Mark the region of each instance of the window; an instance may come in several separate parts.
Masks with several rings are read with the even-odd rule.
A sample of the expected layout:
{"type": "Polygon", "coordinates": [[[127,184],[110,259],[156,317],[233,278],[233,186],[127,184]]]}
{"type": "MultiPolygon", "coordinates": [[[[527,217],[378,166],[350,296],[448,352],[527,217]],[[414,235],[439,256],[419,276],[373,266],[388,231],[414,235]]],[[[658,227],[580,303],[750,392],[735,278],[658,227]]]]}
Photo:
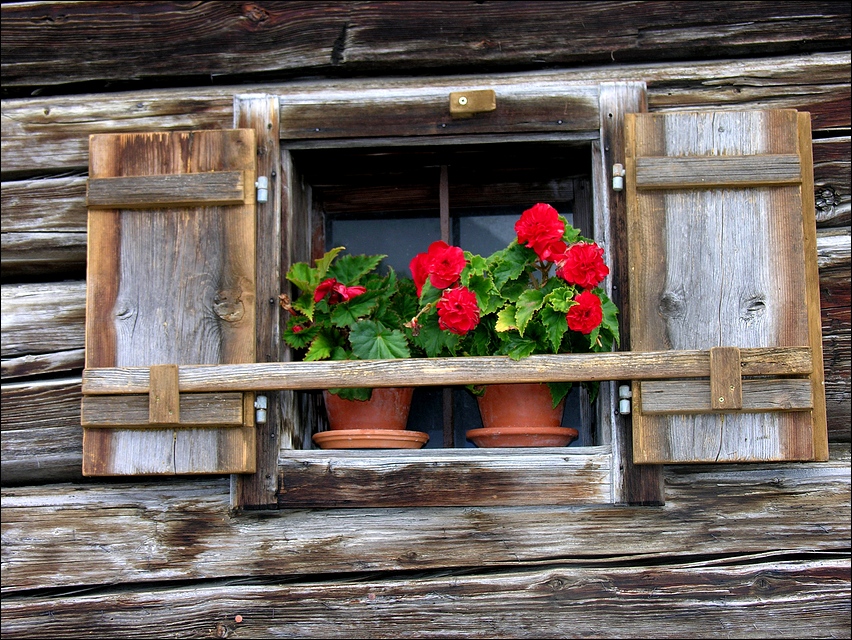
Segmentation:
{"type": "MultiPolygon", "coordinates": [[[[504,78],[496,82],[498,110],[457,121],[446,112],[449,81],[420,86],[413,81],[360,90],[327,85],[270,96],[237,96],[234,131],[93,137],[89,188],[90,228],[87,316],[87,365],[83,380],[84,459],[91,475],[233,473],[236,507],[659,503],[662,499],[659,463],[723,460],[822,459],[827,456],[814,225],[809,118],[792,111],[635,115],[644,111],[643,87],[636,83],[573,84],[564,81],[504,78]],[[534,374],[574,380],[603,379],[597,404],[587,406],[583,442],[554,450],[489,450],[459,446],[466,408],[452,399],[460,432],[444,427],[444,392],[426,391],[420,415],[444,446],[422,450],[330,451],[304,448],[322,421],[316,388],[336,386],[347,363],[287,363],[276,302],[288,264],[321,254],[328,243],[348,244],[353,251],[381,251],[404,263],[413,250],[387,251],[358,244],[386,234],[357,234],[377,220],[403,237],[412,224],[430,241],[436,230],[472,250],[487,252],[488,233],[535,201],[551,202],[574,216],[574,223],[604,246],[611,266],[612,297],[622,310],[624,352],[588,358],[556,355],[534,374]],[[673,254],[696,257],[680,263],[695,282],[721,284],[709,295],[735,302],[732,313],[706,313],[686,328],[718,323],[718,331],[672,331],[669,322],[693,312],[688,297],[678,297],[665,268],[673,254]],[[754,246],[773,246],[770,258],[699,231],[706,220],[738,231],[745,220],[754,246]],[[633,381],[635,422],[618,410],[617,384],[633,381]],[[268,420],[254,424],[255,393],[269,392],[268,420]],[[712,399],[722,380],[734,393],[733,411],[712,399]],[[615,163],[626,166],[625,192],[610,189],[615,163]],[[689,435],[699,426],[714,445],[698,451],[689,435]],[[255,176],[269,179],[269,197],[254,199],[255,176]],[[699,222],[684,233],[670,231],[683,221],[699,222]],[[733,260],[720,279],[712,269],[733,260]],[[750,333],[737,329],[745,316],[750,333]],[[773,418],[740,420],[758,413],[773,418]]],[[[524,370],[525,364],[474,358],[455,374],[443,369],[418,384],[438,388],[463,385],[474,372],[500,380],[524,370]]],[[[406,381],[378,362],[384,382],[406,381]]]]}

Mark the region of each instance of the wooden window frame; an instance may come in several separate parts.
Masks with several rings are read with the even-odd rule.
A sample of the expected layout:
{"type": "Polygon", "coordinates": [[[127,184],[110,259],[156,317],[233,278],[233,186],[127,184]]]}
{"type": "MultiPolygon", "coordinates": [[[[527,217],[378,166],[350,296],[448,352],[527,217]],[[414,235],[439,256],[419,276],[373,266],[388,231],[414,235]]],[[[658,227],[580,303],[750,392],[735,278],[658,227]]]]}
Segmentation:
{"type": "MultiPolygon", "coordinates": [[[[312,394],[297,394],[296,389],[320,389],[339,385],[339,376],[351,362],[289,363],[290,355],[280,339],[281,321],[276,298],[288,286],[282,277],[290,263],[310,259],[310,193],[290,155],[296,149],[514,142],[587,141],[591,147],[595,237],[614,258],[610,297],[623,308],[620,292],[626,289],[625,227],[625,195],[611,190],[612,166],[624,160],[623,114],[646,111],[644,82],[612,82],[588,84],[519,82],[515,77],[486,83],[497,88],[498,102],[504,97],[534,123],[517,127],[518,115],[504,120],[452,119],[446,104],[450,91],[481,86],[488,80],[479,77],[467,87],[439,81],[422,88],[381,83],[358,92],[331,89],[327,92],[234,96],[234,126],[257,131],[258,175],[270,177],[269,201],[258,204],[257,285],[258,314],[257,351],[259,365],[235,368],[242,389],[263,392],[269,397],[268,421],[258,425],[257,474],[232,476],[232,506],[250,509],[331,506],[460,506],[629,503],[663,504],[662,469],[659,465],[633,465],[629,417],[618,413],[616,387],[641,375],[642,363],[621,357],[600,359],[600,354],[534,356],[519,362],[473,357],[468,368],[458,371],[458,359],[419,361],[374,361],[364,376],[364,386],[384,386],[424,379],[432,386],[506,380],[530,381],[602,379],[598,408],[607,443],[593,447],[514,451],[479,449],[400,451],[360,451],[300,450],[308,435],[299,428],[311,413],[323,410],[312,394]],[[350,107],[362,103],[376,118],[366,120],[350,107]],[[446,372],[424,377],[423,368],[446,367],[446,372]]],[[[696,375],[707,375],[708,354],[694,354],[696,375]]],[[[629,350],[627,315],[622,309],[622,349],[629,350]]],[[[660,359],[646,363],[645,376],[658,374],[660,359]]],[[[188,368],[181,379],[192,377],[188,368]]],[[[222,379],[222,366],[215,377],[222,379]]]]}

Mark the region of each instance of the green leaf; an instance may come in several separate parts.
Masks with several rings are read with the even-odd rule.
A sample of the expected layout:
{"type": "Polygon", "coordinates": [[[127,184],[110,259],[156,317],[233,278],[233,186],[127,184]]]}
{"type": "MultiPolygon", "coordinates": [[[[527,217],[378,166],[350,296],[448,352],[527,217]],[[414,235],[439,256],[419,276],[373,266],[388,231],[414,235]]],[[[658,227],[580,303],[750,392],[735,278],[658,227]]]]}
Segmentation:
{"type": "Polygon", "coordinates": [[[325,279],[331,264],[336,256],[346,248],[341,246],[332,249],[327,252],[320,258],[316,260],[317,275],[318,275],[316,282],[313,286],[314,289],[319,283],[321,281],[325,279]]]}
{"type": "Polygon", "coordinates": [[[581,240],[580,230],[571,225],[561,214],[558,219],[562,220],[565,226],[563,237],[564,242],[569,246],[576,243],[581,240]]]}
{"type": "Polygon", "coordinates": [[[524,270],[531,258],[530,253],[535,258],[535,253],[513,241],[506,249],[493,253],[488,259],[489,266],[493,275],[495,287],[500,290],[506,282],[518,278],[524,270]]]}
{"type": "Polygon", "coordinates": [[[523,337],[513,331],[512,333],[508,334],[508,338],[504,346],[509,357],[515,360],[519,360],[530,355],[535,352],[538,345],[537,341],[527,337],[523,337]]]}
{"type": "Polygon", "coordinates": [[[618,322],[617,318],[618,312],[618,308],[600,288],[593,291],[600,296],[602,302],[603,318],[601,326],[612,335],[613,340],[617,345],[620,339],[618,322]]]}
{"type": "Polygon", "coordinates": [[[315,306],[316,305],[312,294],[307,293],[302,295],[291,304],[293,308],[301,313],[309,319],[314,320],[315,306]]]}
{"type": "Polygon", "coordinates": [[[497,315],[497,321],[495,326],[496,332],[504,332],[518,328],[517,327],[515,316],[515,307],[512,305],[508,305],[500,310],[497,315]]]}
{"type": "Polygon", "coordinates": [[[459,336],[451,332],[441,330],[438,323],[437,313],[433,311],[420,318],[420,329],[415,341],[425,352],[428,357],[451,356],[455,356],[459,340],[459,336]]]}
{"type": "Polygon", "coordinates": [[[331,321],[334,326],[343,327],[353,327],[378,306],[378,301],[375,296],[365,293],[348,301],[332,305],[331,316],[331,321]]]}
{"type": "Polygon", "coordinates": [[[552,399],[552,407],[556,408],[559,403],[565,398],[572,388],[572,382],[549,382],[547,384],[550,390],[552,399]]]}
{"type": "Polygon", "coordinates": [[[284,331],[282,336],[286,344],[295,349],[303,349],[307,347],[317,335],[320,327],[314,326],[307,327],[298,332],[293,331],[293,327],[300,324],[297,322],[291,322],[292,326],[288,328],[284,331]]]}
{"type": "Polygon", "coordinates": [[[332,354],[335,349],[339,347],[339,338],[335,335],[328,332],[321,332],[314,339],[304,357],[304,361],[312,361],[329,359],[333,359],[332,354]]]}
{"type": "Polygon", "coordinates": [[[546,295],[546,303],[554,310],[561,313],[566,313],[575,303],[573,299],[576,294],[574,287],[570,286],[557,289],[546,295]]]}
{"type": "Polygon", "coordinates": [[[540,309],[544,301],[544,293],[538,290],[527,289],[519,296],[515,312],[515,319],[519,333],[523,336],[526,327],[535,312],[540,309]]]}
{"type": "Polygon", "coordinates": [[[410,357],[410,353],[405,335],[402,331],[389,329],[377,322],[371,321],[362,321],[351,329],[349,337],[354,357],[361,359],[385,359],[410,357]]]}
{"type": "Polygon", "coordinates": [[[493,283],[489,276],[482,275],[478,275],[470,277],[467,287],[476,294],[481,316],[494,312],[503,304],[503,300],[497,293],[493,286],[493,283]]]}
{"type": "Polygon", "coordinates": [[[312,295],[320,281],[318,270],[311,268],[306,262],[294,263],[288,271],[286,276],[287,280],[297,286],[301,291],[312,295]]]}
{"type": "Polygon", "coordinates": [[[354,286],[361,277],[373,271],[386,256],[382,255],[345,255],[339,257],[337,261],[328,269],[328,276],[336,278],[340,282],[347,286],[354,286]]]}
{"type": "Polygon", "coordinates": [[[327,390],[345,400],[364,401],[370,400],[372,393],[372,388],[332,388],[327,390]]]}
{"type": "Polygon", "coordinates": [[[549,306],[544,306],[539,315],[540,320],[545,330],[548,341],[552,347],[554,353],[558,353],[564,335],[568,328],[566,314],[558,311],[549,306]]]}

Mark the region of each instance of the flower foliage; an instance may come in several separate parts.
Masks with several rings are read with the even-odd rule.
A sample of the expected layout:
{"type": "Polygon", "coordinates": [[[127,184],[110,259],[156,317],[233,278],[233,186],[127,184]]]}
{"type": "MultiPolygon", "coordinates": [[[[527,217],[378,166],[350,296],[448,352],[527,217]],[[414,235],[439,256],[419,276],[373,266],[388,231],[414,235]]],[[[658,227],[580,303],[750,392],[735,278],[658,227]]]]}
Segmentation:
{"type": "MultiPolygon", "coordinates": [[[[282,337],[289,346],[302,352],[304,361],[386,359],[411,357],[411,330],[404,326],[404,321],[417,312],[417,296],[412,279],[398,277],[392,269],[381,275],[378,268],[385,255],[342,255],[343,247],[336,247],[315,261],[314,268],[304,262],[293,264],[285,277],[302,292],[294,301],[284,294],[280,295],[280,304],[290,315],[282,337]]],[[[367,388],[329,389],[347,399],[369,400],[372,390],[367,388]]]]}
{"type": "MultiPolygon", "coordinates": [[[[517,360],[533,354],[549,354],[610,351],[619,341],[617,309],[601,286],[609,272],[600,247],[586,238],[550,205],[539,203],[524,212],[514,226],[517,236],[506,248],[484,257],[436,242],[412,260],[411,269],[420,299],[420,309],[408,325],[414,332],[414,341],[429,357],[505,355],[517,360]]],[[[550,383],[555,406],[567,393],[571,383],[550,383]]]]}

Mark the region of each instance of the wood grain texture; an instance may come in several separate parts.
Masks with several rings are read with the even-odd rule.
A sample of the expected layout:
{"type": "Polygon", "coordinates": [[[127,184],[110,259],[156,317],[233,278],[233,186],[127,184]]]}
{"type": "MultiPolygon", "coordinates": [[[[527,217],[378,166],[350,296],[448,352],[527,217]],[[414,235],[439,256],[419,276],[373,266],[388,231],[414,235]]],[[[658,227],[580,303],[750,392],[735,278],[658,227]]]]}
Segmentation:
{"type": "Polygon", "coordinates": [[[3,604],[4,632],[9,638],[27,638],[35,630],[62,638],[84,627],[107,637],[147,638],[152,626],[167,637],[338,638],[460,637],[471,638],[556,638],[579,637],[660,638],[713,637],[722,632],[740,638],[827,638],[847,636],[849,559],[842,554],[786,557],[770,554],[755,554],[737,559],[669,561],[649,568],[627,560],[602,561],[591,567],[562,558],[545,566],[513,567],[495,574],[479,571],[431,573],[422,571],[416,578],[389,576],[337,577],[323,581],[242,581],[238,585],[199,584],[190,589],[140,587],[120,593],[112,588],[89,594],[65,594],[24,598],[5,597],[3,604]]]}
{"type": "Polygon", "coordinates": [[[579,505],[608,504],[613,502],[612,457],[608,447],[533,449],[516,451],[453,449],[413,451],[282,451],[278,461],[278,504],[280,508],[307,507],[486,506],[579,505]]]}
{"type": "Polygon", "coordinates": [[[767,6],[759,2],[713,2],[701,8],[690,2],[578,2],[567,5],[544,2],[483,3],[470,6],[441,2],[384,3],[284,2],[238,5],[152,3],[138,7],[118,2],[82,2],[69,6],[47,2],[4,5],[3,85],[27,87],[89,81],[149,78],[271,75],[397,72],[401,69],[475,71],[485,63],[493,69],[581,66],[597,62],[666,61],[676,57],[693,59],[778,54],[792,49],[808,53],[849,47],[850,20],[845,4],[836,2],[802,2],[767,6]],[[178,55],[191,55],[193,63],[189,68],[173,64],[178,55]]]}
{"type": "MultiPolygon", "coordinates": [[[[86,366],[107,362],[146,366],[185,363],[253,362],[255,351],[255,213],[253,192],[242,205],[227,207],[168,208],[145,211],[118,209],[90,209],[89,236],[86,366]]],[[[84,430],[84,475],[251,472],[255,467],[255,438],[252,429],[107,430],[84,430]]],[[[210,132],[98,135],[91,136],[91,180],[215,172],[238,172],[247,183],[254,184],[256,147],[253,130],[210,132]]]]}
{"type": "Polygon", "coordinates": [[[5,284],[0,287],[3,331],[0,335],[0,351],[4,358],[69,350],[83,347],[84,331],[86,282],[77,281],[64,283],[33,283],[5,284]]]}
{"type": "Polygon", "coordinates": [[[89,134],[96,133],[216,129],[232,127],[234,94],[250,91],[278,95],[285,101],[292,95],[316,106],[314,128],[327,126],[328,114],[319,107],[334,98],[346,100],[341,108],[355,100],[373,96],[373,100],[392,87],[415,100],[418,92],[433,85],[450,88],[460,82],[515,85],[513,92],[521,96],[527,83],[550,86],[551,96],[559,84],[637,81],[648,84],[648,111],[696,109],[740,110],[744,109],[793,108],[811,113],[814,131],[849,128],[852,97],[849,85],[850,61],[848,52],[738,60],[671,62],[664,65],[611,65],[579,68],[567,71],[452,77],[437,77],[320,80],[247,86],[204,87],[82,95],[27,98],[2,101],[2,138],[0,144],[4,180],[37,172],[86,171],[89,134]]]}
{"type": "Polygon", "coordinates": [[[87,187],[87,202],[89,209],[101,208],[106,209],[149,209],[173,207],[232,205],[254,202],[253,183],[246,184],[246,177],[242,171],[210,171],[203,173],[101,178],[90,178],[87,187]]]}
{"type": "MultiPolygon", "coordinates": [[[[511,380],[516,383],[531,382],[631,379],[697,378],[710,376],[710,351],[687,350],[674,352],[619,352],[547,355],[532,355],[516,361],[506,356],[465,357],[265,363],[233,365],[180,365],[180,392],[224,391],[229,390],[257,391],[283,389],[322,389],[336,386],[373,387],[490,384],[511,380]]],[[[806,347],[754,348],[741,350],[743,375],[809,374],[812,367],[810,348],[806,347]]],[[[113,368],[88,368],[83,375],[83,392],[88,395],[146,393],[150,391],[150,373],[148,367],[117,367],[113,368]]]]}
{"type": "Polygon", "coordinates": [[[850,539],[850,495],[849,446],[833,448],[830,462],[741,465],[691,465],[666,467],[666,506],[511,507],[447,508],[284,509],[278,512],[230,512],[228,478],[163,479],[91,484],[82,491],[76,484],[3,489],[2,595],[36,589],[141,583],[163,581],[322,575],[335,572],[414,571],[509,567],[560,561],[593,563],[603,558],[627,558],[643,564],[723,555],[734,559],[748,553],[847,552],[850,539]]]}
{"type": "Polygon", "coordinates": [[[720,397],[717,393],[713,393],[711,381],[704,380],[675,382],[669,381],[647,381],[640,383],[641,397],[641,412],[646,415],[714,413],[736,412],[811,411],[814,405],[810,380],[804,379],[755,379],[743,381],[740,390],[740,407],[718,406],[712,401],[720,397]]]}
{"type": "MultiPolygon", "coordinates": [[[[646,349],[727,346],[809,345],[807,294],[802,223],[804,186],[726,189],[688,189],[676,191],[644,191],[632,186],[639,158],[715,155],[800,154],[797,114],[791,111],[729,113],[694,113],[636,116],[635,128],[628,137],[627,177],[630,224],[631,276],[631,336],[633,349],[646,349]]],[[[736,459],[807,459],[816,454],[811,434],[826,427],[816,411],[813,426],[810,415],[794,413],[755,417],[745,412],[732,421],[731,416],[653,417],[634,414],[634,446],[638,462],[713,461],[723,452],[737,451],[736,459]]],[[[634,394],[642,407],[641,388],[634,384],[634,394]]],[[[809,166],[810,156],[802,158],[803,174],[809,166]]]]}
{"type": "MultiPolygon", "coordinates": [[[[141,428],[155,428],[165,426],[202,427],[206,424],[213,426],[244,426],[243,393],[230,393],[228,394],[181,394],[176,422],[170,423],[157,422],[151,419],[149,411],[149,396],[84,396],[82,400],[81,413],[81,425],[86,428],[123,426],[141,428]]],[[[169,419],[175,419],[170,414],[169,419]]]]}

